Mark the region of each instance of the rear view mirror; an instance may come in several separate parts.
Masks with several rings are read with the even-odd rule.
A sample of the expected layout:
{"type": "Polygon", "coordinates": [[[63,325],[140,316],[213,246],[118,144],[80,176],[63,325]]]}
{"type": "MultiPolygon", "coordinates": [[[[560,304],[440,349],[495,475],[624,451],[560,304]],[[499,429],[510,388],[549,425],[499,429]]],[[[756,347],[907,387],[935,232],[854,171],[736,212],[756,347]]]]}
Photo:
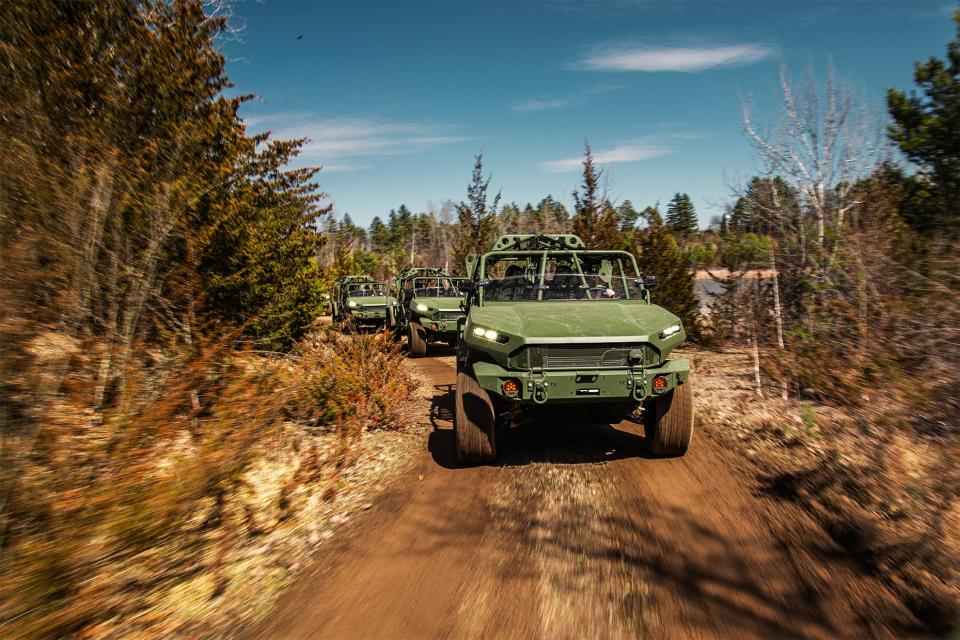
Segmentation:
{"type": "Polygon", "coordinates": [[[472,292],[476,290],[476,285],[475,281],[471,280],[467,280],[459,283],[458,287],[460,291],[465,293],[472,292]]]}
{"type": "Polygon", "coordinates": [[[652,289],[656,287],[657,279],[655,276],[646,276],[642,278],[643,286],[647,289],[652,289]]]}

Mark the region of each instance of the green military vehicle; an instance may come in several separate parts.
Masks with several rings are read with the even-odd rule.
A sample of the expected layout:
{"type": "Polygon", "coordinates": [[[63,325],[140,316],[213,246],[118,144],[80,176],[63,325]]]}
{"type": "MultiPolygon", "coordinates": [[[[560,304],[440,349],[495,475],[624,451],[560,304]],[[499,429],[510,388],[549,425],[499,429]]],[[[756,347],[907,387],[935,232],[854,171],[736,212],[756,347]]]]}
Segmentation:
{"type": "Polygon", "coordinates": [[[425,355],[429,344],[437,343],[456,344],[459,320],[465,316],[461,286],[467,279],[452,277],[439,268],[409,268],[401,271],[394,278],[396,302],[393,308],[393,325],[397,333],[406,336],[409,354],[415,358],[425,355]]]}
{"type": "Polygon", "coordinates": [[[393,299],[390,297],[385,283],[375,281],[369,276],[359,276],[354,275],[340,277],[334,284],[331,300],[331,313],[333,321],[343,323],[344,331],[351,332],[366,327],[378,327],[386,324],[388,317],[388,309],[393,303],[393,299]]]}
{"type": "Polygon", "coordinates": [[[681,319],[649,301],[653,280],[640,277],[634,256],[624,251],[586,250],[581,238],[571,235],[509,235],[498,238],[487,253],[467,257],[466,318],[458,344],[454,427],[459,458],[465,463],[485,463],[496,458],[496,428],[543,418],[616,423],[627,417],[643,419],[649,452],[666,457],[685,454],[693,431],[693,399],[689,361],[685,358],[668,359],[670,352],[686,340],[681,319]]]}

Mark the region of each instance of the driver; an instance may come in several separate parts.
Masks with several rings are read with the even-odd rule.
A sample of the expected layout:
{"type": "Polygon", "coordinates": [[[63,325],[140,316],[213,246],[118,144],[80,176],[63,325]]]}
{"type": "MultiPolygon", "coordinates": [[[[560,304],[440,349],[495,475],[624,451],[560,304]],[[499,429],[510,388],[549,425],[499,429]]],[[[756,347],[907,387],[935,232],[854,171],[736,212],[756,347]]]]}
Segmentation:
{"type": "Polygon", "coordinates": [[[585,269],[589,285],[593,289],[600,292],[602,298],[612,298],[616,297],[616,293],[605,280],[604,276],[601,272],[601,263],[597,262],[591,262],[585,269]]]}

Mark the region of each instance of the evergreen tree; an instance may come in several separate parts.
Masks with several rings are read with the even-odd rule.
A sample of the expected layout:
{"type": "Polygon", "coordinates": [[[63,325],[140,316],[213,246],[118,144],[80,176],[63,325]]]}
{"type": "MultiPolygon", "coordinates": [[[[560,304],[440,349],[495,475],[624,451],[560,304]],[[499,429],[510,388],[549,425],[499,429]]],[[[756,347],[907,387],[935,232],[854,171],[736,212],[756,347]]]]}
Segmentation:
{"type": "Polygon", "coordinates": [[[566,233],[569,226],[569,214],[565,206],[548,195],[539,202],[536,208],[538,223],[538,231],[546,233],[566,233]]]}
{"type": "Polygon", "coordinates": [[[499,191],[489,205],[487,194],[492,177],[483,178],[483,153],[475,155],[475,161],[470,182],[467,186],[467,201],[462,201],[457,205],[458,223],[456,239],[453,255],[453,263],[450,268],[456,273],[465,273],[466,257],[471,254],[481,253],[487,250],[494,239],[496,231],[497,213],[501,196],[499,191]]]}
{"type": "Polygon", "coordinates": [[[641,214],[633,206],[630,200],[625,200],[620,206],[617,211],[620,224],[620,229],[622,233],[627,234],[632,233],[641,214]]]}
{"type": "Polygon", "coordinates": [[[202,221],[199,235],[207,240],[197,244],[197,270],[205,297],[204,309],[208,314],[242,325],[246,334],[277,349],[286,349],[303,334],[320,312],[320,277],[314,257],[320,239],[314,227],[317,216],[329,212],[330,206],[320,209],[315,204],[323,197],[312,180],[318,169],[282,169],[299,151],[302,141],[272,142],[262,151],[254,151],[248,167],[252,174],[234,184],[222,197],[232,211],[231,224],[226,224],[210,210],[201,212],[196,221],[202,221]]]}
{"type": "Polygon", "coordinates": [[[922,97],[913,93],[909,96],[895,89],[889,89],[887,96],[888,109],[894,122],[889,129],[890,137],[907,157],[920,168],[920,176],[906,181],[919,184],[908,184],[907,190],[920,197],[928,195],[925,207],[910,206],[905,212],[907,221],[913,227],[925,232],[949,231],[955,237],[960,228],[960,110],[960,10],[953,14],[957,36],[948,43],[946,61],[932,57],[925,62],[915,64],[914,79],[922,92],[922,97]]]}
{"type": "Polygon", "coordinates": [[[385,253],[389,247],[390,239],[390,235],[389,230],[382,220],[379,216],[375,216],[370,224],[368,236],[370,239],[372,250],[377,253],[385,253]]]}
{"type": "Polygon", "coordinates": [[[620,231],[620,222],[617,209],[612,204],[609,200],[605,200],[603,204],[597,227],[593,239],[593,246],[598,249],[615,249],[619,250],[624,248],[624,239],[623,235],[620,231]]]}
{"type": "Polygon", "coordinates": [[[778,175],[772,178],[756,176],[752,178],[742,196],[738,198],[732,212],[731,227],[737,234],[752,233],[783,236],[787,230],[792,232],[799,228],[800,217],[802,213],[796,190],[778,175]]]}
{"type": "Polygon", "coordinates": [[[676,193],[674,197],[668,205],[666,223],[670,232],[679,237],[685,237],[695,234],[698,230],[698,222],[696,213],[692,202],[689,196],[685,193],[676,193]]]}
{"type": "Polygon", "coordinates": [[[700,321],[699,304],[694,287],[694,276],[687,262],[686,255],[662,222],[659,212],[655,209],[649,207],[643,212],[647,222],[647,228],[638,233],[637,254],[638,267],[644,276],[655,276],[657,280],[656,286],[651,295],[653,301],[681,318],[688,336],[695,340],[700,336],[700,321]]]}
{"type": "Polygon", "coordinates": [[[585,144],[582,175],[583,181],[580,187],[573,191],[575,210],[572,220],[573,233],[583,240],[588,248],[595,248],[595,235],[599,224],[603,199],[599,189],[599,180],[601,173],[596,167],[589,144],[585,144]]]}

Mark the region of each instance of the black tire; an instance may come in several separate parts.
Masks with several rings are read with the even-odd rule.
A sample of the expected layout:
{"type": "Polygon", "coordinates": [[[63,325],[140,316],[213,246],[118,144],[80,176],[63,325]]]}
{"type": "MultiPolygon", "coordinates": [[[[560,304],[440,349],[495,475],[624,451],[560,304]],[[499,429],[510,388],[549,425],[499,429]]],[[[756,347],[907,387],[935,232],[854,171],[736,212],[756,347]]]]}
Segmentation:
{"type": "Polygon", "coordinates": [[[422,326],[418,323],[412,321],[408,324],[407,339],[408,349],[411,357],[421,357],[427,354],[427,345],[425,337],[425,331],[422,326]]]}
{"type": "Polygon", "coordinates": [[[692,438],[694,421],[693,392],[692,382],[688,380],[662,396],[646,403],[644,414],[645,435],[649,453],[664,457],[679,457],[685,454],[692,438]]]}
{"type": "Polygon", "coordinates": [[[350,335],[351,334],[359,333],[356,325],[352,314],[347,314],[343,321],[342,328],[342,333],[350,335]]]}
{"type": "Polygon", "coordinates": [[[397,324],[394,309],[392,305],[388,305],[386,311],[387,318],[385,324],[386,327],[392,330],[394,330],[397,324]]]}
{"type": "Polygon", "coordinates": [[[454,428],[457,446],[457,454],[460,461],[466,464],[483,464],[494,460],[496,456],[495,424],[496,420],[494,405],[487,391],[481,388],[476,379],[464,372],[458,372],[455,399],[455,415],[454,428]]]}

